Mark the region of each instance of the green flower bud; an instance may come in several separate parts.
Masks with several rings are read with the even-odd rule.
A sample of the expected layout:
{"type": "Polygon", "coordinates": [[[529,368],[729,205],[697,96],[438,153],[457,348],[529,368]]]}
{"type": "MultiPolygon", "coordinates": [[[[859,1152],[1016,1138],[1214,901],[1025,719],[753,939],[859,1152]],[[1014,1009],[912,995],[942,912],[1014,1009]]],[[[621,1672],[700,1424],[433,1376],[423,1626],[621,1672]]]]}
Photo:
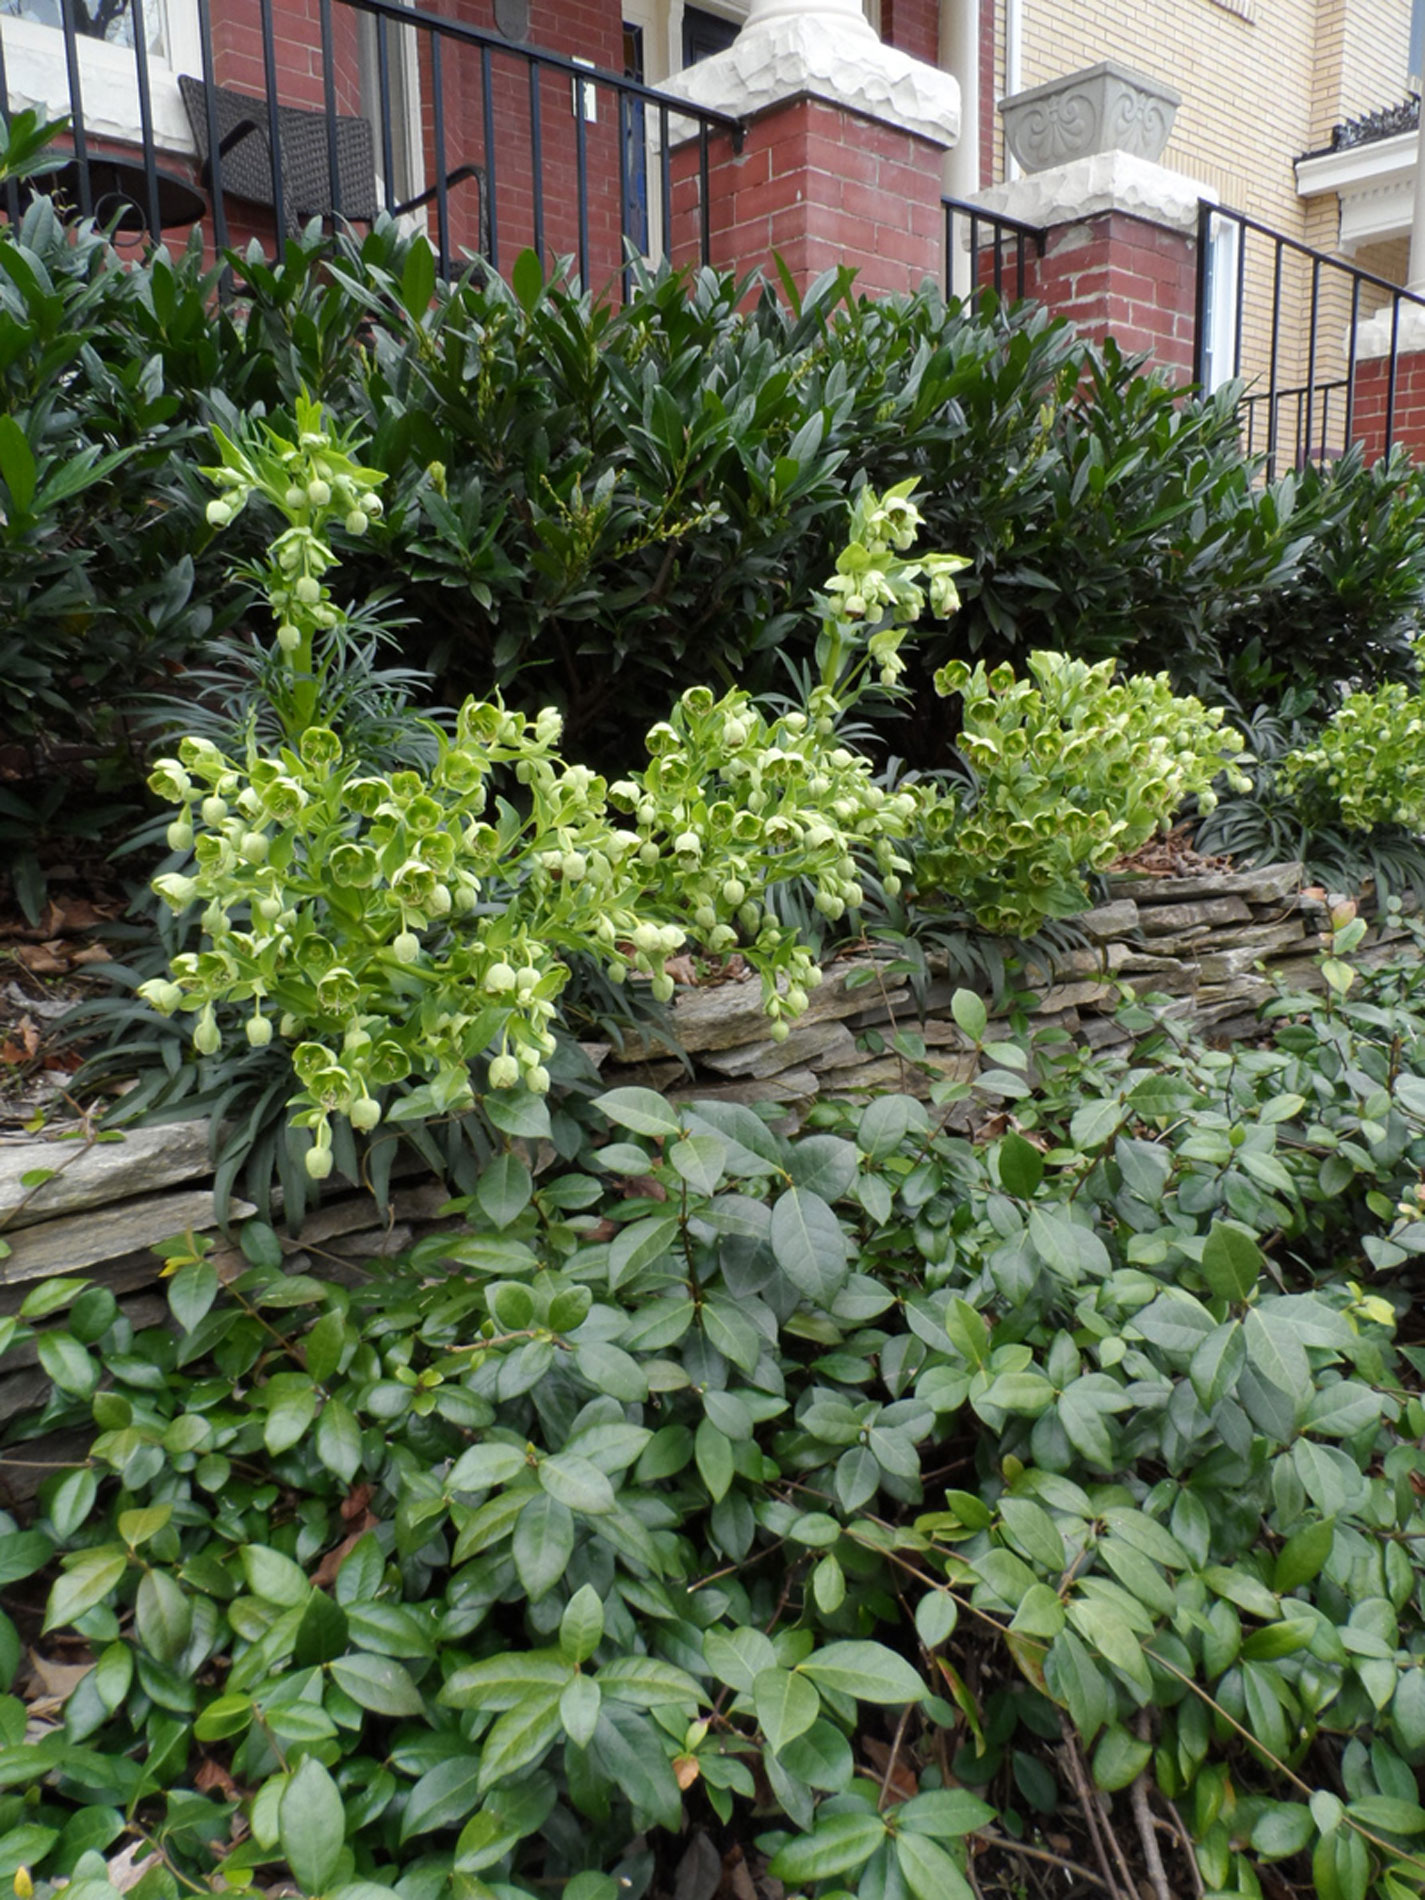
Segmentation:
{"type": "Polygon", "coordinates": [[[200,810],[204,823],[212,827],[220,826],[228,814],[228,806],[226,800],[215,794],[211,794],[201,802],[200,810]]]}
{"type": "Polygon", "coordinates": [[[192,789],[191,777],[180,762],[171,758],[164,758],[157,762],[147,781],[149,788],[158,797],[170,803],[182,803],[192,789]]]}
{"type": "Polygon", "coordinates": [[[315,1146],[308,1150],[304,1158],[304,1167],[309,1178],[318,1181],[327,1179],[332,1174],[334,1163],[330,1148],[315,1146]]]}
{"type": "Polygon", "coordinates": [[[526,1087],[533,1093],[540,1095],[548,1093],[551,1085],[550,1073],[541,1065],[535,1065],[527,1070],[524,1078],[526,1087]]]}
{"type": "Polygon", "coordinates": [[[213,1008],[210,1003],[202,1012],[195,1027],[193,1038],[194,1047],[202,1055],[209,1056],[217,1053],[222,1041],[221,1033],[217,1025],[213,1008]]]}
{"type": "Polygon", "coordinates": [[[166,979],[156,978],[141,984],[137,993],[154,1008],[166,1016],[172,1014],[183,1001],[183,992],[179,985],[166,979]]]}
{"type": "Polygon", "coordinates": [[[786,1041],[790,1033],[788,1023],[779,1019],[768,1023],[768,1037],[775,1043],[781,1043],[786,1041]]]}
{"type": "Polygon", "coordinates": [[[420,954],[420,941],[417,935],[409,930],[403,930],[393,941],[393,951],[399,961],[408,964],[416,963],[420,954]]]}
{"type": "Polygon", "coordinates": [[[332,491],[330,485],[323,479],[315,478],[307,484],[306,497],[314,507],[325,507],[331,500],[332,491]]]}
{"type": "Polygon", "coordinates": [[[232,518],[229,504],[223,498],[214,498],[208,502],[205,512],[207,522],[212,526],[219,528],[227,526],[232,518]]]}
{"type": "Polygon", "coordinates": [[[354,1128],[362,1132],[368,1132],[377,1126],[381,1118],[381,1107],[375,1100],[369,1097],[364,1097],[352,1104],[349,1113],[349,1119],[354,1128]]]}
{"type": "Polygon", "coordinates": [[[290,511],[295,511],[305,507],[308,499],[306,491],[302,488],[294,484],[286,489],[284,496],[284,504],[290,511]]]}
{"type": "Polygon", "coordinates": [[[292,653],[299,647],[301,640],[300,632],[295,626],[288,622],[284,622],[278,627],[276,636],[278,644],[282,651],[286,653],[292,653]]]}
{"type": "Polygon", "coordinates": [[[484,988],[492,994],[502,994],[510,992],[515,988],[517,980],[516,971],[506,962],[500,961],[491,965],[485,973],[484,988]]]}
{"type": "Polygon", "coordinates": [[[245,1030],[248,1042],[254,1048],[264,1048],[272,1042],[273,1030],[270,1019],[258,1011],[245,1023],[245,1030]]]}
{"type": "Polygon", "coordinates": [[[502,1054],[492,1059],[489,1066],[489,1084],[494,1089],[507,1089],[516,1085],[520,1078],[520,1067],[518,1062],[512,1055],[502,1054]]]}
{"type": "Polygon", "coordinates": [[[198,884],[196,879],[174,873],[166,873],[154,879],[152,888],[176,912],[180,912],[190,906],[198,896],[198,884]]]}
{"type": "Polygon", "coordinates": [[[345,517],[344,525],[348,533],[354,537],[359,537],[367,532],[368,520],[366,513],[359,508],[353,508],[345,517]]]}
{"type": "Polygon", "coordinates": [[[266,861],[270,847],[269,840],[265,834],[254,830],[242,835],[239,845],[239,851],[244,860],[253,864],[260,864],[266,861]]]}
{"type": "Polygon", "coordinates": [[[316,605],[321,600],[321,589],[317,580],[310,576],[302,576],[295,584],[294,592],[297,600],[308,606],[316,605]]]}
{"type": "Polygon", "coordinates": [[[192,825],[186,817],[175,818],[166,829],[166,839],[170,849],[177,851],[185,851],[191,848],[194,840],[194,833],[192,825]]]}
{"type": "Polygon", "coordinates": [[[651,991],[653,996],[657,1001],[665,1003],[671,1001],[675,991],[674,979],[665,972],[660,972],[653,977],[651,984],[651,991]]]}

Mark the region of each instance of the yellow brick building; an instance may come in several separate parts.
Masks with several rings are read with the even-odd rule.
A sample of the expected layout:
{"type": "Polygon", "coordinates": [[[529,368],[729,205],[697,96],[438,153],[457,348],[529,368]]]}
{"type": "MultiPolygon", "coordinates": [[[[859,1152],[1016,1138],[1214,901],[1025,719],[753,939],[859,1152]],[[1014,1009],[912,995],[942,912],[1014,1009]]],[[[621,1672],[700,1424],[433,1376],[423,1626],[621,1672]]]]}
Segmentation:
{"type": "MultiPolygon", "coordinates": [[[[1335,128],[1405,102],[1409,86],[1411,0],[981,0],[987,79],[992,51],[994,99],[1043,84],[1111,58],[1175,87],[1183,97],[1161,164],[1203,184],[1220,202],[1305,245],[1340,256],[1395,283],[1404,282],[1415,141],[1413,131],[1359,144],[1351,157],[1329,153],[1335,128]],[[1329,157],[1299,166],[1299,159],[1325,151],[1329,157]],[[1358,204],[1343,228],[1343,204],[1358,204]]],[[[1287,253],[1282,261],[1277,381],[1344,374],[1352,295],[1346,280],[1287,253]],[[1307,342],[1313,293],[1319,309],[1315,360],[1307,342]]],[[[1241,258],[1244,318],[1241,371],[1262,383],[1268,377],[1276,259],[1269,243],[1249,234],[1241,258]]],[[[997,115],[984,111],[979,170],[986,186],[1014,174],[997,115]]],[[[1359,313],[1366,316],[1382,299],[1366,285],[1360,295],[1359,313]]]]}

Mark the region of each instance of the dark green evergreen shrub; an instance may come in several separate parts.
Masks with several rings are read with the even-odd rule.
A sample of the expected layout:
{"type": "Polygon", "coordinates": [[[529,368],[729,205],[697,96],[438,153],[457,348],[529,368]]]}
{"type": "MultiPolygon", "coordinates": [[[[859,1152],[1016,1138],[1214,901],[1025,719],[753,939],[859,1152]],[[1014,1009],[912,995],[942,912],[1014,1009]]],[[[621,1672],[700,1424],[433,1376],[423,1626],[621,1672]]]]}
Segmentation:
{"type": "MultiPolygon", "coordinates": [[[[65,229],[38,199],[15,231],[0,233],[0,389],[9,417],[0,440],[0,682],[21,731],[92,731],[110,708],[196,655],[212,627],[220,569],[185,462],[210,425],[251,409],[290,412],[303,389],[322,400],[389,476],[389,518],[347,565],[353,598],[394,582],[408,616],[406,657],[435,671],[442,697],[501,687],[520,704],[560,703],[579,741],[609,753],[694,678],[767,687],[814,636],[797,607],[826,569],[848,489],[915,476],[934,542],[970,555],[959,620],[923,651],[922,680],[945,658],[1045,646],[1173,674],[1200,695],[1228,686],[1247,705],[1283,680],[1389,675],[1417,608],[1425,565],[1421,485],[1398,466],[1366,472],[1357,461],[1260,488],[1239,451],[1231,392],[1188,401],[1109,346],[1097,351],[1035,308],[951,310],[931,290],[909,300],[855,301],[846,274],[827,278],[796,309],[722,278],[641,277],[620,312],[542,282],[526,258],[511,289],[496,279],[436,285],[428,251],[384,229],[363,241],[293,243],[282,265],[239,260],[237,298],[222,304],[196,253],[126,269],[101,237],[65,229]]],[[[944,762],[945,719],[928,694],[895,746],[920,764],[944,762]]]]}

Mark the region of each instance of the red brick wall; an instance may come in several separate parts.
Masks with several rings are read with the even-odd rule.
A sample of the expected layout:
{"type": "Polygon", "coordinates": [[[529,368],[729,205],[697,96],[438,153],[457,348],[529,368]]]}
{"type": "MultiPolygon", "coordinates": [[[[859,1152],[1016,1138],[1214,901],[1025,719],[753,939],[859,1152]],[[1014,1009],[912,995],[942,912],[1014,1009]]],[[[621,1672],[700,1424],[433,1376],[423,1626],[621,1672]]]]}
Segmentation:
{"type": "Polygon", "coordinates": [[[980,9],[979,127],[980,131],[980,180],[987,186],[998,176],[996,166],[1000,125],[997,109],[996,38],[996,12],[999,0],[981,0],[980,9]]]}
{"type": "Polygon", "coordinates": [[[881,35],[883,41],[931,65],[939,64],[939,0],[882,0],[881,35]]]}
{"type": "MultiPolygon", "coordinates": [[[[1088,336],[1098,339],[1110,334],[1125,351],[1148,351],[1156,365],[1192,376],[1196,279],[1194,239],[1114,210],[1050,232],[1042,259],[1028,253],[1024,293],[1045,303],[1055,314],[1071,317],[1088,336]]],[[[1016,272],[1010,267],[1005,276],[1006,295],[1017,289],[1016,272]]],[[[981,257],[980,282],[990,282],[990,259],[981,257]]]]}
{"type": "MultiPolygon", "coordinates": [[[[905,132],[869,121],[818,100],[801,99],[767,110],[750,125],[740,155],[722,135],[712,143],[709,198],[712,264],[741,271],[768,265],[775,250],[803,286],[826,268],[845,262],[858,269],[858,289],[873,293],[904,292],[941,273],[940,149],[905,132]]],[[[673,153],[675,260],[695,262],[701,196],[695,143],[673,153]]]]}
{"type": "MultiPolygon", "coordinates": [[[[1425,462],[1425,352],[1402,352],[1397,361],[1393,410],[1391,421],[1391,443],[1405,446],[1415,462],[1425,462]]],[[[1386,451],[1386,427],[1389,398],[1389,360],[1383,357],[1358,364],[1355,375],[1352,426],[1352,438],[1362,443],[1368,463],[1377,459],[1386,451]]]]}
{"type": "MultiPolygon", "coordinates": [[[[506,272],[519,250],[533,243],[536,228],[529,65],[514,48],[493,50],[488,58],[494,123],[487,139],[483,94],[483,63],[480,48],[445,39],[441,47],[445,145],[443,165],[435,146],[433,69],[427,44],[423,57],[421,83],[428,183],[471,161],[488,170],[493,156],[497,258],[506,272]]],[[[545,72],[539,83],[539,116],[544,186],[542,210],[545,257],[570,256],[578,269],[578,143],[572,79],[560,72],[545,72]]],[[[594,289],[606,288],[622,262],[617,95],[607,88],[594,88],[596,120],[584,124],[589,236],[588,277],[594,289]]],[[[623,65],[621,12],[616,0],[533,0],[528,46],[582,58],[619,74],[623,65]]],[[[469,183],[454,188],[449,197],[449,242],[453,252],[478,248],[479,191],[469,183]]],[[[493,30],[492,0],[441,0],[438,11],[487,30],[493,30]]],[[[436,211],[432,206],[429,231],[437,238],[436,211]]]]}

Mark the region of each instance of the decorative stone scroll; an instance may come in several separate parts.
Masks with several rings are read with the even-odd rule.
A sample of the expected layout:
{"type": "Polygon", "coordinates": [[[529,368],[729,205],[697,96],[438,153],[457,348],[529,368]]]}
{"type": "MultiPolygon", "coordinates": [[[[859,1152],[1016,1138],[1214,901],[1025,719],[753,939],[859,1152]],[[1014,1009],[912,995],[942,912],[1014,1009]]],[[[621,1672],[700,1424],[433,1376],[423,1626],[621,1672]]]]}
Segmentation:
{"type": "Polygon", "coordinates": [[[999,106],[1011,151],[1027,173],[1041,172],[1097,153],[1118,150],[1149,161],[1157,161],[1167,143],[1182,96],[1171,86],[1113,61],[1105,62],[1005,98],[999,106]]]}

